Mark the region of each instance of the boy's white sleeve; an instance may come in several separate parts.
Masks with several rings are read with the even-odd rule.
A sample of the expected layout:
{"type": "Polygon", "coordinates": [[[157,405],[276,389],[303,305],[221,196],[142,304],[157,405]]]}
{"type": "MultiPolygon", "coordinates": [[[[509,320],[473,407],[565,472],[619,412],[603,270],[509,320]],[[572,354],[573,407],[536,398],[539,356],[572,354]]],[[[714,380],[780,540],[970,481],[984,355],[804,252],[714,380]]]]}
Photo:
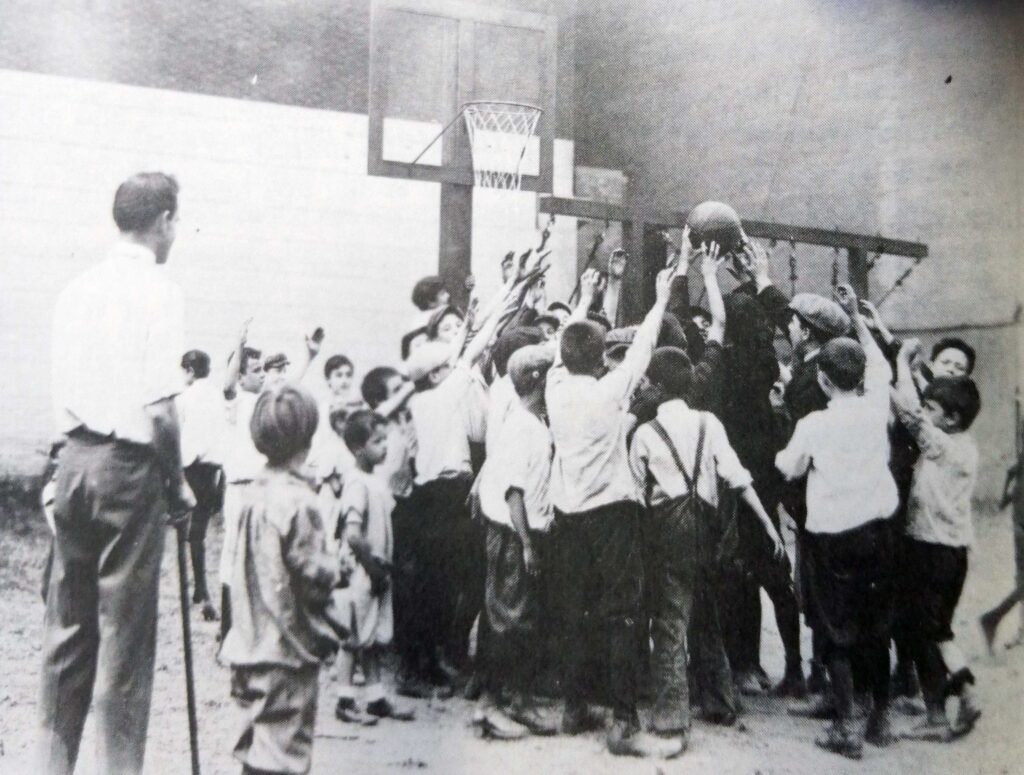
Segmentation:
{"type": "Polygon", "coordinates": [[[924,413],[923,408],[915,396],[913,400],[898,389],[892,389],[891,394],[892,404],[895,408],[899,419],[912,435],[919,447],[922,455],[929,459],[935,460],[941,457],[948,451],[950,439],[948,435],[936,427],[924,413]]]}
{"type": "Polygon", "coordinates": [[[714,456],[718,475],[727,482],[732,489],[742,489],[752,484],[753,479],[748,470],[743,466],[729,441],[724,427],[719,419],[713,415],[706,414],[706,427],[708,452],[714,456]]]}
{"type": "Polygon", "coordinates": [[[629,449],[628,458],[629,466],[636,486],[646,499],[646,488],[649,471],[648,461],[649,457],[649,451],[645,437],[645,430],[642,425],[634,435],[629,449]]]}
{"type": "Polygon", "coordinates": [[[802,418],[797,424],[792,437],[788,445],[776,455],[775,462],[776,467],[788,480],[797,479],[807,472],[811,463],[809,444],[809,426],[806,418],[802,418]]]}
{"type": "Polygon", "coordinates": [[[599,387],[617,402],[623,404],[628,401],[639,381],[646,371],[654,351],[660,329],[663,313],[652,310],[638,328],[633,340],[620,364],[599,380],[599,387]]]}

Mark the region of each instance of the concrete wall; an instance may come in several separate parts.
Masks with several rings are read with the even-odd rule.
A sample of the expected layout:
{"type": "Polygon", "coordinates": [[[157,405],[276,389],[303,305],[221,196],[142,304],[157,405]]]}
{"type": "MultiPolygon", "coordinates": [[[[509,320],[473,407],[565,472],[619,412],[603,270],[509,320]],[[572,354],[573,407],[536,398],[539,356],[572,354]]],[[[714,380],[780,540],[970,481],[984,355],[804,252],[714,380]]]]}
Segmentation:
{"type": "MultiPolygon", "coordinates": [[[[1020,293],[1024,77],[1022,62],[1022,4],[1015,2],[880,0],[734,0],[728,4],[633,0],[628,4],[601,0],[580,6],[577,43],[577,163],[622,168],[630,178],[633,201],[685,208],[708,198],[729,200],[746,217],[888,235],[927,242],[932,254],[882,308],[893,324],[919,328],[962,323],[992,323],[1011,319],[1020,293]]],[[[1012,385],[1019,384],[1020,358],[1013,329],[1004,337],[978,336],[982,350],[978,375],[987,406],[979,427],[985,441],[987,469],[995,470],[1011,452],[1012,433],[989,433],[1012,425],[1012,385]]],[[[831,252],[798,248],[799,290],[827,289],[831,273],[831,252]]],[[[905,260],[882,257],[870,277],[876,298],[908,266],[905,260]]],[[[788,291],[788,249],[780,248],[774,277],[788,291]]]]}
{"type": "Polygon", "coordinates": [[[206,350],[221,365],[244,318],[252,316],[251,342],[267,351],[286,350],[293,360],[303,352],[302,335],[320,324],[329,332],[324,350],[347,352],[361,368],[397,359],[397,342],[410,316],[409,293],[416,278],[437,270],[439,186],[370,177],[365,172],[366,118],[361,116],[20,73],[0,71],[0,285],[0,356],[8,364],[0,393],[5,410],[0,425],[0,469],[30,471],[51,432],[49,338],[54,296],[70,278],[101,257],[116,234],[109,212],[116,184],[133,172],[155,168],[175,174],[181,184],[181,226],[167,271],[185,288],[188,346],[206,350]]]}

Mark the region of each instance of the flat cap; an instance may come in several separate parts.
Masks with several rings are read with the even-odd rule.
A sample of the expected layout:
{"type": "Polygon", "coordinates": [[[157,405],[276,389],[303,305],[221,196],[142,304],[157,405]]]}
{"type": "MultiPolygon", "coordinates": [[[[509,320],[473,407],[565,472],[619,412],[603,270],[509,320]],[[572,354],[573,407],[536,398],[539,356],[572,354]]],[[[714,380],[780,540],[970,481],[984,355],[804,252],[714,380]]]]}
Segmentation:
{"type": "Polygon", "coordinates": [[[811,326],[820,331],[830,338],[841,336],[847,333],[851,326],[850,316],[834,301],[818,294],[808,293],[799,293],[794,296],[789,305],[789,309],[798,314],[811,326]]]}

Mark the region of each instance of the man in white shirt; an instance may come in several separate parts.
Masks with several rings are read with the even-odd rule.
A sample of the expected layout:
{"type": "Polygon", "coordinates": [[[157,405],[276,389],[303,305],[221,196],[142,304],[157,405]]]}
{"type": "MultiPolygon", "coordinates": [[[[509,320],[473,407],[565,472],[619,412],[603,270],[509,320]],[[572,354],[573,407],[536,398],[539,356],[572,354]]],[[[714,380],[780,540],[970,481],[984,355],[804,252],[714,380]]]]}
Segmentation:
{"type": "Polygon", "coordinates": [[[165,515],[186,516],[195,502],[182,473],[178,421],[173,399],[183,386],[177,362],[183,349],[183,305],[180,291],[162,271],[175,237],[178,209],[176,180],[162,173],[141,173],[122,183],[114,198],[113,215],[122,237],[105,259],[75,278],[58,296],[53,325],[53,398],[58,431],[67,436],[56,479],[53,563],[46,598],[40,702],[39,773],[73,773],[89,704],[95,702],[98,740],[97,770],[111,773],[137,773],[142,771],[153,679],[159,574],[165,515]]]}
{"type": "Polygon", "coordinates": [[[894,542],[890,518],[898,507],[898,493],[889,468],[888,426],[892,370],[858,311],[857,300],[849,286],[839,286],[837,296],[855,326],[859,343],[844,337],[835,338],[822,347],[817,358],[817,381],[829,401],[826,409],[812,412],[798,422],[788,446],[776,456],[776,467],[791,481],[807,474],[805,541],[808,606],[825,641],[824,654],[832,684],[837,718],[816,745],[849,758],[861,758],[863,741],[881,745],[891,742],[887,713],[889,697],[889,639],[893,615],[894,542]],[[853,687],[851,660],[859,659],[875,701],[863,739],[852,723],[853,687]]]}
{"type": "MultiPolygon", "coordinates": [[[[546,402],[555,449],[550,492],[555,511],[557,584],[564,629],[564,681],[566,704],[562,730],[573,735],[595,725],[586,705],[586,692],[591,679],[587,669],[588,643],[599,637],[602,657],[606,657],[615,722],[607,741],[612,754],[671,756],[681,752],[680,741],[656,739],[639,731],[637,715],[637,642],[641,616],[642,561],[639,527],[639,492],[627,460],[627,434],[635,421],[628,412],[629,401],[650,361],[668,301],[674,269],[666,269],[657,278],[656,302],[639,328],[620,365],[603,374],[604,330],[584,319],[569,324],[562,334],[558,358],[547,376],[546,402]]],[[[581,280],[581,301],[576,313],[587,310],[599,283],[596,273],[587,272],[581,280]]]]}
{"type": "Polygon", "coordinates": [[[200,350],[190,350],[182,356],[181,363],[186,388],[175,398],[181,429],[182,462],[186,479],[196,499],[196,504],[189,526],[188,539],[194,579],[193,603],[201,606],[203,618],[208,621],[217,620],[217,614],[209,595],[206,573],[205,539],[209,522],[223,508],[224,482],[220,447],[222,442],[224,420],[223,397],[220,390],[209,381],[210,359],[208,354],[200,350]]]}

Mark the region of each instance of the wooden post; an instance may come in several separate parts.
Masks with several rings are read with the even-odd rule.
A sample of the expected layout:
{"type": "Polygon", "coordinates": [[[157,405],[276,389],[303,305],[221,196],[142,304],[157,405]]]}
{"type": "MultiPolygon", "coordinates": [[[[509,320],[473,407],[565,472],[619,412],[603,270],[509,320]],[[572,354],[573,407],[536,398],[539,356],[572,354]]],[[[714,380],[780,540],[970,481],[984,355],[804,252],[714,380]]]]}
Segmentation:
{"type": "Polygon", "coordinates": [[[851,247],[847,249],[848,272],[849,282],[860,299],[869,299],[869,269],[866,249],[859,247],[851,247]]]}
{"type": "Polygon", "coordinates": [[[441,183],[439,251],[439,274],[444,281],[451,295],[453,302],[464,309],[468,301],[468,292],[465,286],[465,280],[471,271],[471,251],[473,192],[472,187],[450,183],[441,183]]]}

